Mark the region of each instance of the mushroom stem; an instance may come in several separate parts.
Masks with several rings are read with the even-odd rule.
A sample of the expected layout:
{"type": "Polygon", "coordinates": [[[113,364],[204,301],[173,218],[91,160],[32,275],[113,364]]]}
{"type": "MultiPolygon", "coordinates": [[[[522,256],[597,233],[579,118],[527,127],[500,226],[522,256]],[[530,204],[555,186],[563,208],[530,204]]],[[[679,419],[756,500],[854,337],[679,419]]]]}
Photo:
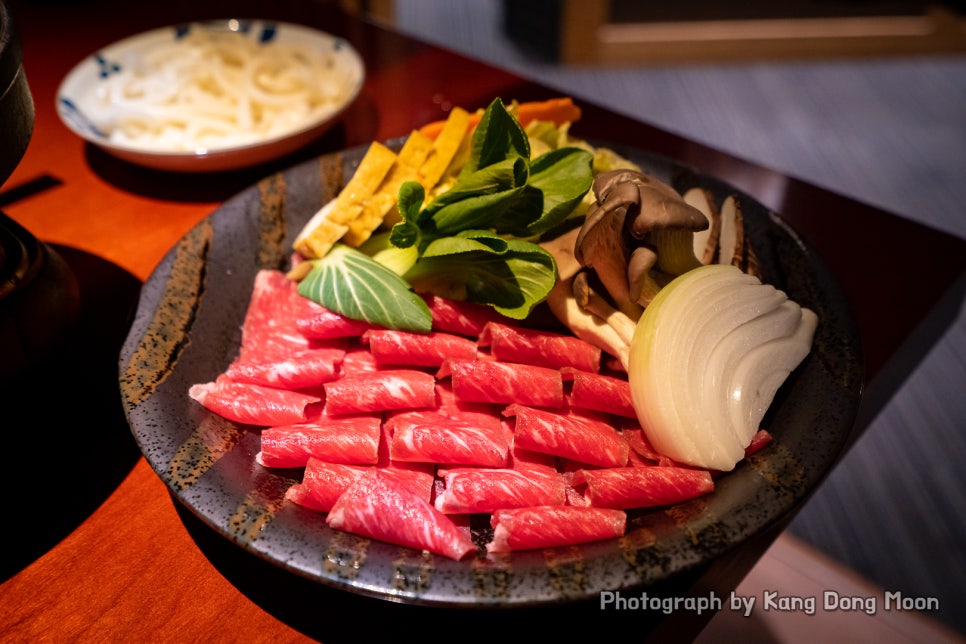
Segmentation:
{"type": "Polygon", "coordinates": [[[614,329],[620,339],[629,346],[637,323],[629,317],[612,306],[608,301],[595,291],[590,285],[585,271],[581,271],[574,276],[572,284],[572,292],[579,306],[604,321],[614,329]]]}
{"type": "Polygon", "coordinates": [[[657,269],[672,276],[677,276],[701,265],[694,252],[694,234],[691,230],[684,228],[653,230],[650,234],[650,242],[657,248],[657,269]]]}
{"type": "Polygon", "coordinates": [[[627,369],[630,347],[629,342],[624,340],[615,328],[599,317],[579,305],[572,291],[573,278],[559,281],[551,291],[546,301],[552,313],[577,337],[597,347],[616,358],[625,370],[627,369]]]}
{"type": "Polygon", "coordinates": [[[577,227],[552,239],[540,243],[541,247],[552,255],[557,265],[558,273],[558,282],[568,280],[581,269],[581,265],[575,256],[575,246],[581,228],[577,227]]]}
{"type": "Polygon", "coordinates": [[[654,279],[651,270],[657,261],[657,255],[653,249],[646,245],[635,248],[630,257],[628,264],[628,278],[631,288],[630,293],[632,298],[642,307],[646,307],[657,294],[663,286],[654,279]]]}

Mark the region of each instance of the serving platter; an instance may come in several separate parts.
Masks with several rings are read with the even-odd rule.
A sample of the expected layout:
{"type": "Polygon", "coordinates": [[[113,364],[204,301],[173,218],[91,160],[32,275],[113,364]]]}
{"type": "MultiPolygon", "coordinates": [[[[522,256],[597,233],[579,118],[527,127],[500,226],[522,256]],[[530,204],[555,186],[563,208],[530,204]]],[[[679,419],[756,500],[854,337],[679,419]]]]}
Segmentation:
{"type": "MultiPolygon", "coordinates": [[[[182,172],[228,171],[268,162],[295,151],[319,137],[336,123],[341,115],[360,94],[365,77],[365,67],[360,55],[345,39],[298,24],[264,20],[219,19],[170,25],[131,36],[99,49],[78,63],[64,78],[57,91],[56,108],[61,121],[73,133],[109,153],[128,162],[158,170],[182,172]],[[172,149],[158,138],[128,140],[111,137],[117,106],[105,97],[108,85],[120,74],[138,73],[151,68],[148,62],[163,47],[183,47],[189,36],[198,34],[229,35],[259,48],[270,46],[301,48],[302,52],[313,52],[327,61],[326,78],[312,78],[313,83],[339,82],[342,87],[339,99],[292,122],[286,128],[257,139],[181,150],[172,149]]],[[[170,83],[171,79],[154,79],[147,77],[140,82],[170,83]]],[[[162,108],[147,106],[146,110],[162,108]]],[[[191,118],[201,118],[200,112],[191,118]]]]}
{"type": "MultiPolygon", "coordinates": [[[[831,469],[850,437],[861,393],[861,350],[847,302],[831,272],[779,216],[727,184],[645,151],[598,143],[615,150],[682,192],[697,185],[710,191],[716,202],[734,194],[742,205],[747,236],[760,261],[763,278],[818,314],[820,320],[811,353],[780,389],[763,423],[775,440],[716,481],[714,493],[670,507],[630,512],[625,537],[577,546],[474,557],[458,561],[333,530],[326,525],[325,516],[285,501],[285,490],[300,479],[301,470],[269,470],[254,462],[260,440],[257,429],[231,423],[202,408],[187,395],[190,385],[214,380],[235,357],[240,341],[240,329],[258,269],[287,269],[295,236],[320,206],[335,197],[361,161],[367,145],[324,156],[265,178],[229,200],[189,232],[171,249],[143,286],[137,313],[120,355],[120,386],[128,421],[145,458],[179,501],[211,528],[245,550],[295,574],[354,593],[416,604],[452,607],[521,607],[597,598],[602,591],[630,591],[658,584],[711,562],[779,523],[795,511],[831,469]]],[[[483,521],[474,535],[483,539],[483,521]]],[[[387,142],[398,149],[402,141],[387,142]]]]}

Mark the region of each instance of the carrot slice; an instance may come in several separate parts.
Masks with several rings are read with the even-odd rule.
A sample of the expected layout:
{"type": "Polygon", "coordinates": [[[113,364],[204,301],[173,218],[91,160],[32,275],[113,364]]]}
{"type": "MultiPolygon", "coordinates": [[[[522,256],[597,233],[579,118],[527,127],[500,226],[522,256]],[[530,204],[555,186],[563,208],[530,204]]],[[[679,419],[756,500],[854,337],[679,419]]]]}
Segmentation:
{"type": "MultiPolygon", "coordinates": [[[[579,120],[581,113],[580,108],[574,104],[572,97],[560,97],[546,100],[520,103],[516,107],[516,118],[524,128],[531,121],[539,120],[551,121],[558,125],[579,120]]],[[[429,138],[435,139],[446,124],[446,119],[428,123],[418,130],[429,138]]],[[[482,109],[470,114],[469,128],[473,128],[478,124],[483,113],[482,109]]]]}

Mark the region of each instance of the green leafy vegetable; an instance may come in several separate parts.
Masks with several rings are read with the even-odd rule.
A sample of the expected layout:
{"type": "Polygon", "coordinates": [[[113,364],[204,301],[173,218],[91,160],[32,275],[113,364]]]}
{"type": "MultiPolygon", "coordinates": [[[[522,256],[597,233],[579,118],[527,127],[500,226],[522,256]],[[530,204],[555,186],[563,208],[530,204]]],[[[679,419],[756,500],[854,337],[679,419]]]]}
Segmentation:
{"type": "Polygon", "coordinates": [[[481,250],[431,257],[424,256],[404,277],[418,290],[429,292],[455,300],[467,300],[486,303],[504,315],[516,319],[525,319],[536,304],[544,300],[556,282],[557,274],[554,261],[548,253],[538,246],[526,241],[510,239],[506,241],[507,249],[504,253],[481,250]]]}
{"type": "Polygon", "coordinates": [[[500,162],[521,158],[530,160],[530,148],[528,136],[517,120],[507,111],[501,100],[497,98],[488,106],[474,132],[471,142],[471,155],[461,171],[459,181],[463,180],[479,170],[500,162]]]}
{"type": "Polygon", "coordinates": [[[440,233],[449,233],[468,228],[488,227],[507,228],[499,224],[505,219],[524,219],[524,225],[537,214],[532,209],[521,212],[519,206],[529,201],[520,198],[527,189],[529,162],[520,157],[499,162],[462,177],[452,188],[435,199],[419,214],[418,222],[423,228],[440,233]]]}
{"type": "Polygon", "coordinates": [[[409,284],[397,274],[361,252],[342,244],[336,244],[324,258],[312,261],[312,270],[299,284],[298,293],[350,318],[397,329],[421,332],[429,332],[431,325],[431,314],[425,301],[411,290],[409,284]]]}
{"type": "Polygon", "coordinates": [[[501,236],[486,230],[467,230],[450,237],[439,238],[429,243],[425,248],[422,254],[423,259],[476,252],[486,252],[501,255],[506,253],[509,249],[508,240],[501,236]]]}
{"type": "Polygon", "coordinates": [[[554,228],[570,215],[588,192],[593,179],[593,157],[587,151],[569,147],[550,151],[535,159],[530,166],[529,187],[537,189],[542,196],[540,217],[528,224],[527,232],[531,234],[539,234],[554,228]]]}
{"type": "Polygon", "coordinates": [[[404,275],[415,263],[419,257],[418,251],[415,245],[398,247],[389,242],[390,231],[374,233],[368,240],[358,247],[358,250],[370,257],[380,264],[390,269],[398,275],[404,275]]]}
{"type": "Polygon", "coordinates": [[[550,231],[566,220],[581,203],[593,180],[593,154],[577,147],[556,148],[532,160],[529,136],[498,98],[490,104],[473,133],[469,157],[452,186],[427,203],[425,189],[417,182],[406,182],[400,187],[397,203],[400,219],[386,236],[379,236],[363,248],[371,257],[387,261],[387,270],[377,273],[378,261],[342,246],[317,262],[299,290],[302,294],[349,317],[368,320],[391,328],[428,329],[428,314],[423,300],[408,289],[486,304],[508,316],[521,320],[550,293],[557,279],[556,262],[546,250],[525,240],[550,231]]]}
{"type": "Polygon", "coordinates": [[[509,316],[523,318],[548,295],[556,280],[556,268],[553,258],[539,246],[520,239],[542,234],[562,223],[582,201],[593,180],[592,153],[576,148],[559,148],[531,160],[529,138],[498,98],[488,107],[473,135],[470,157],[453,187],[425,205],[425,190],[416,182],[407,182],[401,187],[398,200],[401,221],[394,226],[388,241],[399,248],[418,248],[419,258],[404,276],[418,291],[431,291],[438,295],[488,304],[509,316]]]}
{"type": "Polygon", "coordinates": [[[414,182],[406,182],[401,186],[397,202],[397,207],[401,218],[400,222],[394,225],[390,232],[388,241],[398,248],[406,248],[417,246],[421,238],[421,232],[417,222],[418,218],[425,196],[425,192],[421,184],[414,182]]]}

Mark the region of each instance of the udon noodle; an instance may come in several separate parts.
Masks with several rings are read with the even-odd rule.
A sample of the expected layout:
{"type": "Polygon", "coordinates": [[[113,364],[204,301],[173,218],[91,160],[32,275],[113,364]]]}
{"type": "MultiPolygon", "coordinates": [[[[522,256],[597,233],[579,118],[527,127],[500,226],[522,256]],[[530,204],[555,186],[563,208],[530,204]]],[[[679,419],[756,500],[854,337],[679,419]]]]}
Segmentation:
{"type": "Polygon", "coordinates": [[[188,151],[195,152],[262,142],[299,130],[313,120],[335,111],[350,90],[348,80],[334,63],[334,55],[306,45],[279,42],[259,43],[241,33],[195,30],[179,40],[151,48],[139,60],[121,64],[121,70],[100,83],[98,98],[109,115],[101,125],[115,143],[175,152],[188,151]]]}

